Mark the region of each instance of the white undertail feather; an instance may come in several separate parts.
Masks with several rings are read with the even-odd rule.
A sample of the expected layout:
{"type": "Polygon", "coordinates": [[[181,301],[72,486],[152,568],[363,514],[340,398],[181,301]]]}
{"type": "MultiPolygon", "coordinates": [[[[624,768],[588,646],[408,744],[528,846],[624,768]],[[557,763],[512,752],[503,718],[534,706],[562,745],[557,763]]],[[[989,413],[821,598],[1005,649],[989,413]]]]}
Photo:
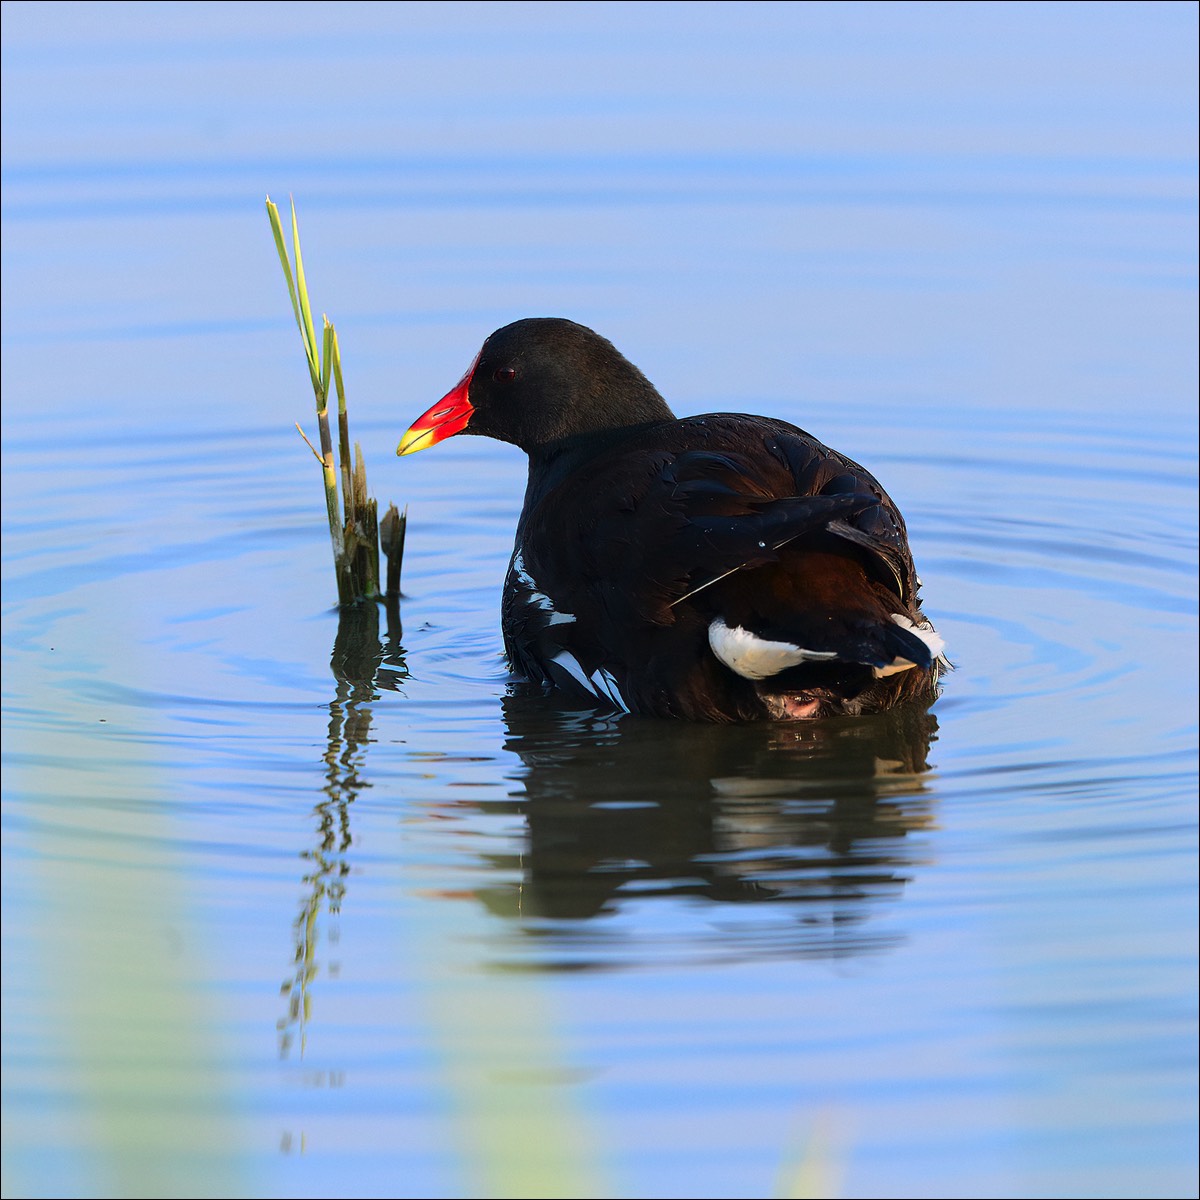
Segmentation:
{"type": "MultiPolygon", "coordinates": [[[[929,647],[930,652],[936,664],[942,656],[945,645],[944,639],[936,633],[931,623],[926,621],[919,625],[913,622],[907,615],[895,613],[890,616],[894,623],[912,633],[929,647]]],[[[873,673],[878,679],[910,669],[916,665],[912,661],[898,657],[893,662],[882,667],[873,667],[873,673]]]]}
{"type": "Polygon", "coordinates": [[[730,627],[719,616],[710,625],[708,631],[709,644],[717,658],[730,669],[747,679],[760,680],[807,661],[822,661],[836,659],[836,653],[810,650],[786,642],[763,639],[740,626],[730,627]]]}
{"type": "MultiPolygon", "coordinates": [[[[761,680],[806,662],[827,661],[839,658],[835,651],[817,651],[786,642],[762,638],[740,626],[729,627],[719,616],[708,627],[708,640],[714,654],[725,666],[747,679],[761,680]]],[[[935,661],[939,660],[944,648],[944,641],[927,621],[918,625],[905,615],[897,613],[890,616],[893,622],[912,633],[928,646],[935,661]]],[[[878,679],[913,668],[916,664],[907,659],[898,657],[889,664],[873,667],[873,673],[878,679]]]]}

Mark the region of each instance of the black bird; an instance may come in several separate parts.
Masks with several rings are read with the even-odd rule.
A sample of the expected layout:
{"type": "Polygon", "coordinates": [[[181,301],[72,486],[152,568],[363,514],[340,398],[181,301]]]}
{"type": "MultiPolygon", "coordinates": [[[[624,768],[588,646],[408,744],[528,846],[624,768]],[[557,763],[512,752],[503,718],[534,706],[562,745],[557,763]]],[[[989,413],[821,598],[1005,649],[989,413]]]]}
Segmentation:
{"type": "Polygon", "coordinates": [[[870,472],[785,421],[726,413],[676,419],[652,383],[602,336],[565,318],[520,319],[490,335],[461,382],[406,431],[396,453],[406,455],[463,432],[514,443],[529,455],[528,485],[503,594],[501,625],[510,666],[530,679],[623,711],[706,721],[801,718],[874,712],[936,695],[943,643],[919,608],[916,576],[902,516],[870,472]]]}

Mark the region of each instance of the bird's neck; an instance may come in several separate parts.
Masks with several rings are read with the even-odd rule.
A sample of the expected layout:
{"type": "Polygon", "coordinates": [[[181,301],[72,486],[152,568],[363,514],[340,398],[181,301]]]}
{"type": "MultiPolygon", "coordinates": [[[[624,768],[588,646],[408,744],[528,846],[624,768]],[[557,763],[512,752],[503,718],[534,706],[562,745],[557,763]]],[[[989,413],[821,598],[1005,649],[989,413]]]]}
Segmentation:
{"type": "Polygon", "coordinates": [[[646,421],[615,428],[578,434],[539,445],[529,451],[529,470],[523,513],[528,514],[547,495],[568,478],[583,468],[595,458],[627,442],[635,443],[661,421],[646,421]]]}

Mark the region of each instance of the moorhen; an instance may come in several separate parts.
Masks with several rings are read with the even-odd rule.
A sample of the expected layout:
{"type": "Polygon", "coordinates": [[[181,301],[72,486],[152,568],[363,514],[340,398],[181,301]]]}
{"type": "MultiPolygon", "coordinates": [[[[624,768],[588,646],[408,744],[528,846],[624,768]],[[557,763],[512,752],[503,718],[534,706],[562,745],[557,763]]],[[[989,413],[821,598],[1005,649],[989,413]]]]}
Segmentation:
{"type": "Polygon", "coordinates": [[[945,662],[942,641],[922,612],[903,516],[866,469],[781,419],[724,413],[677,419],[648,379],[599,334],[567,319],[537,318],[517,321],[491,334],[459,384],[413,423],[397,447],[404,456],[461,433],[487,436],[519,446],[529,457],[528,485],[503,593],[501,627],[511,668],[530,679],[620,711],[705,721],[808,718],[881,711],[904,701],[932,701],[945,662]]]}

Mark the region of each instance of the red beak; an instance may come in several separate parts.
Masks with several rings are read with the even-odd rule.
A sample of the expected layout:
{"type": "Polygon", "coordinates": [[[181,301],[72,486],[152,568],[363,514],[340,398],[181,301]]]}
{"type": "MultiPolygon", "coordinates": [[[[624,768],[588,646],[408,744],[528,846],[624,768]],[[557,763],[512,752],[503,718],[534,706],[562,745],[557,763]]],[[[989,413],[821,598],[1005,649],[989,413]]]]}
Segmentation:
{"type": "Polygon", "coordinates": [[[404,434],[397,448],[397,455],[402,456],[425,449],[461,432],[467,425],[474,410],[468,399],[469,386],[478,360],[478,357],[454,388],[416,420],[404,434]]]}

